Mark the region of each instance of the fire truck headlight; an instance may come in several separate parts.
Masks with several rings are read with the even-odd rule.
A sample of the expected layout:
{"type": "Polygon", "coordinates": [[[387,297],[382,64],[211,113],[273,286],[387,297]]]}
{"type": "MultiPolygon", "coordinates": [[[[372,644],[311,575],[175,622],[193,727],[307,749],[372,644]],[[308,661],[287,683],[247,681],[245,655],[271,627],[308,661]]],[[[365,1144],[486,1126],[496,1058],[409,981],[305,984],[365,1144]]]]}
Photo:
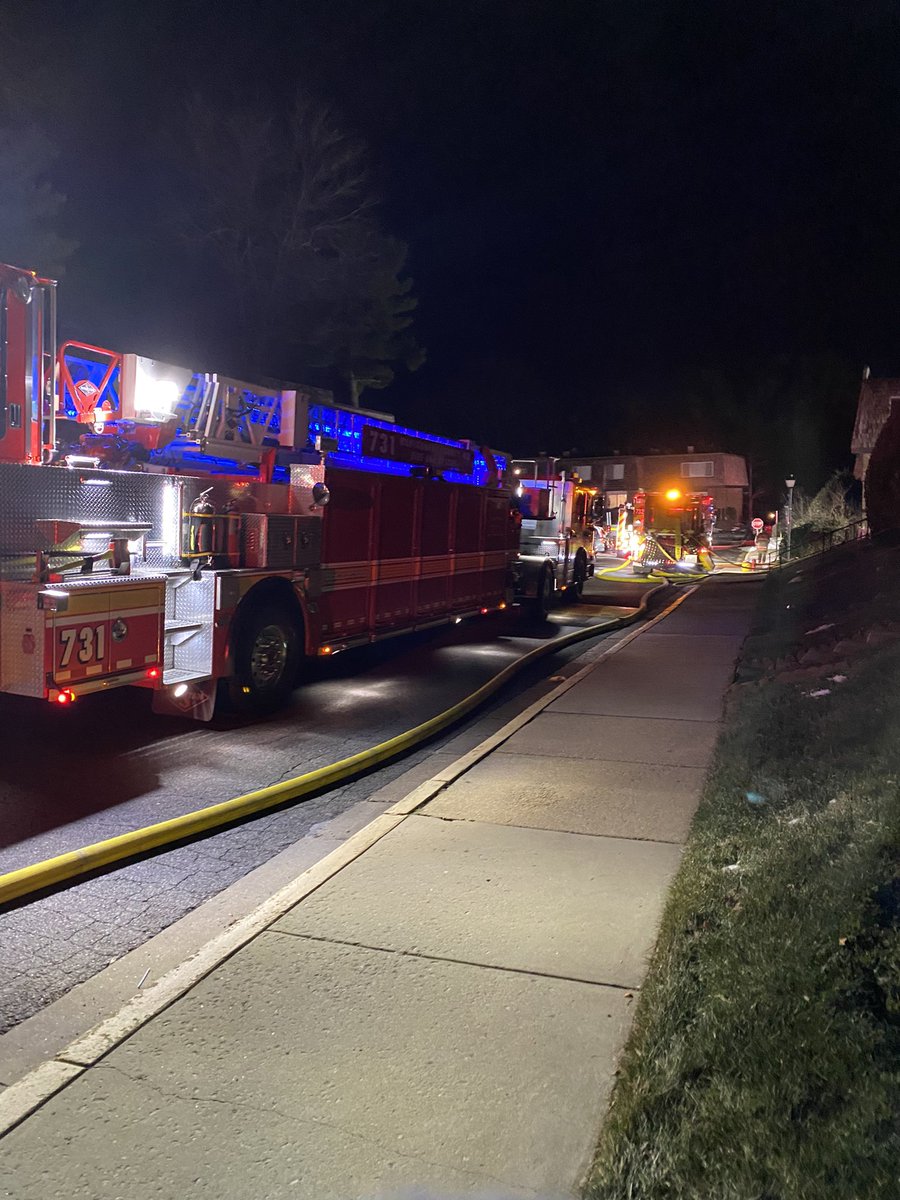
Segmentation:
{"type": "Polygon", "coordinates": [[[682,493],[677,489],[673,488],[668,490],[665,494],[667,500],[672,501],[680,499],[682,493]]]}

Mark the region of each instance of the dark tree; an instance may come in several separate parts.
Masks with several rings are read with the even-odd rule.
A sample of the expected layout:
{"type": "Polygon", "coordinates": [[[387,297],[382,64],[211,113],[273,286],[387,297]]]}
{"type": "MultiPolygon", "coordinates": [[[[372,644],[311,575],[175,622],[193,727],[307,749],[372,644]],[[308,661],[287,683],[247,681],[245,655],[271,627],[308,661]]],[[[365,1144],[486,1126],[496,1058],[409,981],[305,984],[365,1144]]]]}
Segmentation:
{"type": "Polygon", "coordinates": [[[206,96],[195,97],[187,108],[183,135],[186,199],[179,216],[179,228],[194,259],[218,286],[212,289],[231,341],[251,371],[312,382],[341,381],[355,401],[363,387],[385,387],[398,364],[414,370],[424,358],[410,330],[415,301],[404,273],[406,246],[383,233],[376,216],[376,199],[368,183],[365,149],[342,131],[333,112],[300,93],[287,117],[276,110],[215,104],[206,96]]]}
{"type": "Polygon", "coordinates": [[[668,439],[678,445],[694,444],[699,449],[722,449],[746,455],[753,463],[755,490],[770,497],[783,489],[783,478],[794,475],[808,492],[816,492],[835,471],[847,465],[858,386],[853,367],[829,354],[777,355],[736,368],[704,370],[675,391],[671,409],[679,437],[670,432],[668,439]]]}
{"type": "Polygon", "coordinates": [[[45,72],[39,66],[33,70],[22,39],[7,13],[0,24],[0,260],[58,277],[78,243],[60,234],[59,223],[66,198],[52,183],[52,172],[57,156],[56,148],[43,131],[32,106],[33,97],[47,81],[45,72]]]}

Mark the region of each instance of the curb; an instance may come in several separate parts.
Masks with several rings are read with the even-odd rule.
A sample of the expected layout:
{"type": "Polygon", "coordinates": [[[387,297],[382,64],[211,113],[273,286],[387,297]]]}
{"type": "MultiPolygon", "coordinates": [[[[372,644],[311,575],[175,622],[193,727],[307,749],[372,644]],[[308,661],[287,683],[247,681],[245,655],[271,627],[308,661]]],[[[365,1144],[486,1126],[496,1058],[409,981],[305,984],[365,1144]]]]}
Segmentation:
{"type": "MultiPolygon", "coordinates": [[[[208,942],[201,950],[158,979],[152,986],[130,999],[112,1016],[0,1092],[0,1139],[149,1021],[160,1014],[288,911],[334,876],[510,737],[597,667],[675,610],[697,589],[684,590],[671,604],[509,721],[505,726],[398,802],[239,921],[208,942]]],[[[632,624],[638,615],[618,620],[632,624]]]]}

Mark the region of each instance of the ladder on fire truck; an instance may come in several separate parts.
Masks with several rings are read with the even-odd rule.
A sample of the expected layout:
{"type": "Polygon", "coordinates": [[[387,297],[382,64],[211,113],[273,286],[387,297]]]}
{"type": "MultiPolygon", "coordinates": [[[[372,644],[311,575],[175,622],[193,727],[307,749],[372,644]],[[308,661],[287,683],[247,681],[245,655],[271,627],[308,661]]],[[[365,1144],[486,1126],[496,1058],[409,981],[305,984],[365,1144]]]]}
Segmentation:
{"type": "Polygon", "coordinates": [[[185,441],[197,440],[205,452],[225,454],[242,462],[257,462],[265,451],[278,443],[284,417],[283,406],[284,393],[212,374],[194,374],[175,408],[182,437],[185,441]]]}

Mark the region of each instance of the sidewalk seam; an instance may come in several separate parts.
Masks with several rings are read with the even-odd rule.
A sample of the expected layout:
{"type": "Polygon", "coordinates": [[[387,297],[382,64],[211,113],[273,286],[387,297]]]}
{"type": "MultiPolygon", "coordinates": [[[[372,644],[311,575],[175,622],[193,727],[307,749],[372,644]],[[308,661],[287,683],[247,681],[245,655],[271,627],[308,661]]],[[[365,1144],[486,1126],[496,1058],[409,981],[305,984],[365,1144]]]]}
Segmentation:
{"type": "Polygon", "coordinates": [[[721,720],[702,718],[692,718],[661,716],[647,716],[639,714],[631,714],[619,712],[590,712],[586,713],[581,710],[572,710],[561,708],[551,715],[575,715],[602,718],[619,717],[625,719],[638,719],[644,721],[665,721],[683,723],[711,725],[716,724],[722,724],[721,720]]]}
{"type": "MultiPolygon", "coordinates": [[[[684,846],[683,842],[679,840],[644,837],[621,834],[600,833],[578,830],[570,830],[553,827],[490,821],[480,817],[464,817],[444,816],[437,813],[418,812],[412,815],[423,818],[442,821],[449,823],[459,822],[488,825],[494,828],[507,828],[541,832],[569,834],[575,836],[591,837],[654,844],[684,846]]],[[[579,760],[583,761],[610,761],[608,760],[579,760]]]]}
{"type": "Polygon", "coordinates": [[[270,928],[263,932],[324,944],[347,947],[426,961],[439,962],[472,967],[479,969],[510,974],[529,976],[629,992],[641,990],[639,984],[623,984],[587,979],[575,976],[561,975],[553,972],[488,963],[465,959],[461,959],[446,955],[429,954],[411,950],[373,945],[368,943],[350,941],[286,929],[270,928]]]}

